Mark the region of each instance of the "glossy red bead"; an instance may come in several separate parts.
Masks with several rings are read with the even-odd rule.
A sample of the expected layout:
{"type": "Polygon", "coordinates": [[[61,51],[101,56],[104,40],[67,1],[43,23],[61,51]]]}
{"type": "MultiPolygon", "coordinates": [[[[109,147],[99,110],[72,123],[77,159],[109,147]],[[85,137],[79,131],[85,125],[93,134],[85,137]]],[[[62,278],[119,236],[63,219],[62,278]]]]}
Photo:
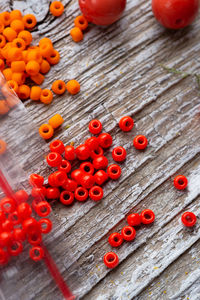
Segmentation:
{"type": "Polygon", "coordinates": [[[8,215],[8,220],[12,222],[13,224],[13,226],[17,225],[21,223],[21,219],[17,211],[15,211],[13,212],[8,215]]]}
{"type": "Polygon", "coordinates": [[[75,191],[78,185],[76,181],[68,178],[65,183],[62,187],[63,189],[68,191],[73,192],[75,191]]]}
{"type": "Polygon", "coordinates": [[[141,150],[143,150],[147,147],[148,143],[148,142],[147,138],[143,135],[140,135],[136,136],[133,140],[133,145],[136,149],[141,150]]]}
{"type": "Polygon", "coordinates": [[[29,196],[25,190],[20,190],[15,193],[15,198],[18,204],[19,204],[23,202],[27,202],[29,197],[29,196]]]}
{"type": "Polygon", "coordinates": [[[61,171],[57,171],[53,173],[52,174],[52,178],[54,185],[54,187],[58,187],[63,185],[63,183],[64,185],[67,179],[67,176],[65,172],[61,171]]]}
{"type": "Polygon", "coordinates": [[[0,249],[0,265],[6,265],[8,263],[9,259],[9,257],[8,252],[1,248],[0,249]]]}
{"type": "Polygon", "coordinates": [[[8,247],[6,246],[10,245],[11,241],[13,240],[13,236],[11,232],[9,231],[2,231],[4,232],[0,232],[0,247],[8,247]]]}
{"type": "Polygon", "coordinates": [[[59,167],[62,161],[62,157],[59,153],[55,152],[51,152],[47,155],[46,160],[49,166],[54,167],[59,167]]]}
{"type": "Polygon", "coordinates": [[[85,142],[85,146],[86,144],[90,149],[91,150],[96,150],[99,146],[99,140],[98,138],[93,136],[93,137],[88,138],[85,142]]]}
{"type": "Polygon", "coordinates": [[[38,204],[39,203],[43,200],[42,199],[37,197],[38,198],[33,199],[32,203],[31,204],[32,209],[35,211],[36,209],[36,207],[38,204]]]}
{"type": "Polygon", "coordinates": [[[36,206],[35,210],[37,214],[41,217],[45,217],[49,215],[51,211],[51,207],[49,203],[46,201],[43,201],[39,202],[36,206]]]}
{"type": "Polygon", "coordinates": [[[93,175],[94,171],[94,167],[92,163],[88,162],[84,162],[80,165],[80,169],[86,173],[90,175],[93,175]]]}
{"type": "Polygon", "coordinates": [[[122,162],[126,159],[126,155],[127,155],[126,151],[123,147],[119,146],[115,148],[114,148],[112,152],[112,156],[114,160],[114,161],[118,162],[122,162]]]}
{"type": "Polygon", "coordinates": [[[131,131],[134,125],[134,121],[131,117],[127,116],[123,117],[122,117],[119,122],[119,126],[122,131],[126,132],[131,131]]]}
{"type": "Polygon", "coordinates": [[[103,194],[103,189],[99,186],[93,186],[89,191],[89,195],[90,199],[92,199],[94,201],[99,201],[103,198],[104,192],[103,194]]]}
{"type": "Polygon", "coordinates": [[[155,219],[155,215],[153,211],[149,209],[146,209],[142,211],[140,215],[141,217],[141,222],[144,224],[149,224],[153,223],[155,219]]]}
{"type": "Polygon", "coordinates": [[[88,189],[92,188],[95,182],[95,179],[93,175],[87,174],[86,173],[84,174],[83,175],[80,182],[81,186],[87,189],[88,189]]]}
{"type": "Polygon", "coordinates": [[[57,199],[60,197],[60,190],[56,187],[50,187],[46,189],[46,198],[50,200],[57,199]]]}
{"type": "Polygon", "coordinates": [[[23,250],[23,246],[21,242],[19,241],[12,241],[10,245],[9,245],[7,249],[8,249],[8,252],[10,256],[18,256],[23,250]]]}
{"type": "Polygon", "coordinates": [[[15,201],[11,198],[5,197],[6,198],[2,198],[0,201],[0,209],[5,213],[10,213],[14,211],[15,211],[16,207],[16,205],[15,201]]]}
{"type": "Polygon", "coordinates": [[[76,199],[77,200],[81,202],[84,201],[86,201],[88,197],[88,193],[87,189],[82,187],[78,187],[75,191],[75,194],[74,195],[76,199]]]}
{"type": "Polygon", "coordinates": [[[112,180],[117,180],[121,175],[121,169],[119,165],[113,164],[109,166],[108,165],[107,171],[109,178],[114,179],[112,180]]]}
{"type": "Polygon", "coordinates": [[[56,187],[54,180],[54,176],[53,173],[49,175],[48,178],[48,184],[52,187],[56,187]]]}
{"type": "Polygon", "coordinates": [[[43,248],[39,246],[34,246],[36,247],[32,247],[29,252],[29,255],[32,260],[36,261],[36,262],[41,260],[43,259],[45,254],[43,248]]]}
{"type": "Polygon", "coordinates": [[[139,226],[141,223],[141,216],[137,213],[132,213],[134,214],[130,214],[127,218],[127,223],[131,226],[139,226]]]}
{"type": "Polygon", "coordinates": [[[13,233],[13,239],[17,241],[25,241],[26,237],[25,231],[21,228],[14,228],[13,233]]]}
{"type": "Polygon", "coordinates": [[[100,170],[96,172],[95,175],[94,174],[96,184],[101,185],[103,185],[108,179],[108,175],[104,170],[100,170]]]}
{"type": "Polygon", "coordinates": [[[35,187],[35,186],[38,187],[42,187],[44,182],[44,177],[40,175],[36,174],[31,174],[29,178],[29,181],[31,185],[35,187]]]}
{"type": "Polygon", "coordinates": [[[123,239],[120,233],[115,232],[115,233],[110,234],[108,241],[111,246],[114,247],[118,247],[123,243],[123,239]]]}
{"type": "Polygon", "coordinates": [[[103,134],[100,134],[98,138],[99,138],[99,143],[100,147],[105,148],[109,148],[112,144],[112,138],[110,134],[106,133],[101,133],[103,134]]]}
{"type": "Polygon", "coordinates": [[[68,191],[63,191],[62,193],[61,191],[60,198],[60,202],[65,205],[71,205],[74,201],[74,194],[72,192],[68,191]]]}
{"type": "Polygon", "coordinates": [[[26,203],[20,203],[22,204],[18,205],[17,210],[19,218],[23,220],[26,219],[30,217],[32,213],[32,210],[29,204],[25,202],[26,203]]]}
{"type": "Polygon", "coordinates": [[[56,152],[60,154],[61,154],[65,151],[65,147],[62,141],[58,140],[55,140],[51,142],[50,145],[50,151],[52,152],[56,152]]]}
{"type": "Polygon", "coordinates": [[[95,120],[90,121],[89,126],[89,131],[93,134],[99,134],[102,130],[102,125],[100,121],[95,119],[95,120]]]}
{"type": "Polygon", "coordinates": [[[0,211],[0,224],[4,222],[6,220],[6,216],[4,212],[2,211],[0,211]]]}
{"type": "Polygon", "coordinates": [[[183,175],[179,175],[175,177],[174,180],[174,185],[176,189],[181,190],[185,189],[187,187],[188,183],[188,182],[187,178],[183,175]]]}
{"type": "Polygon", "coordinates": [[[92,150],[91,153],[91,158],[94,159],[100,156],[103,156],[104,152],[102,148],[100,147],[99,146],[96,150],[92,150]]]}
{"type": "Polygon", "coordinates": [[[84,174],[84,173],[81,169],[77,169],[73,171],[72,170],[71,177],[71,178],[79,184],[80,184],[82,177],[84,174]]]}
{"type": "Polygon", "coordinates": [[[22,226],[23,229],[26,234],[28,234],[32,232],[39,231],[40,231],[40,229],[37,221],[35,220],[37,219],[35,219],[31,217],[32,218],[29,218],[23,221],[22,226]]]}
{"type": "Polygon", "coordinates": [[[34,232],[35,231],[28,233],[28,241],[31,245],[35,246],[40,245],[40,244],[42,241],[42,236],[40,232],[41,231],[36,231],[34,232]]]}
{"type": "Polygon", "coordinates": [[[108,159],[104,156],[100,156],[96,157],[93,161],[93,165],[96,170],[105,169],[108,165],[108,159]]]}
{"type": "Polygon", "coordinates": [[[131,226],[124,226],[121,231],[122,238],[127,241],[131,241],[135,239],[136,233],[135,229],[131,226]]]}
{"type": "Polygon", "coordinates": [[[39,220],[38,223],[40,227],[40,231],[44,234],[45,234],[49,233],[52,229],[52,224],[51,220],[50,220],[46,218],[43,218],[39,220]]]}
{"type": "Polygon", "coordinates": [[[187,212],[183,213],[183,214],[181,218],[181,220],[184,226],[188,227],[192,227],[196,224],[197,218],[195,214],[191,212],[187,212]]]}
{"type": "Polygon", "coordinates": [[[13,222],[8,219],[6,219],[1,225],[1,230],[4,231],[8,231],[8,232],[13,230],[14,225],[13,222]]]}
{"type": "Polygon", "coordinates": [[[119,259],[116,253],[112,252],[109,252],[105,254],[103,259],[104,263],[107,267],[111,269],[116,267],[119,263],[119,259]]]}
{"type": "Polygon", "coordinates": [[[44,187],[34,187],[31,192],[32,197],[35,197],[33,198],[38,197],[42,197],[42,198],[46,196],[46,188],[44,187]]]}
{"type": "Polygon", "coordinates": [[[65,159],[71,161],[75,160],[76,156],[75,149],[73,146],[69,145],[65,147],[65,159]]]}
{"type": "Polygon", "coordinates": [[[62,160],[58,170],[61,171],[66,172],[64,173],[69,173],[71,170],[71,166],[70,162],[66,160],[62,160]]]}
{"type": "Polygon", "coordinates": [[[91,153],[91,151],[89,147],[87,145],[83,144],[79,146],[78,146],[75,151],[78,159],[81,160],[86,160],[90,157],[91,153]]]}

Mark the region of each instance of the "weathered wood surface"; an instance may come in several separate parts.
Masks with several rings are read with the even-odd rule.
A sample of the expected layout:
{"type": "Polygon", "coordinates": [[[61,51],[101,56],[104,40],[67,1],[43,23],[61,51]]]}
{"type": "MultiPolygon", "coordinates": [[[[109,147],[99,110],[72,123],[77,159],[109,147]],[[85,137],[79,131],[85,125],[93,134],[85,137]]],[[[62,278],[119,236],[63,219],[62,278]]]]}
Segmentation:
{"type": "MultiPolygon", "coordinates": [[[[63,275],[67,278],[67,258],[69,251],[81,268],[81,279],[79,283],[79,293],[83,299],[110,299],[114,300],[139,299],[170,299],[195,300],[200,299],[200,226],[199,222],[200,210],[199,206],[200,194],[200,110],[199,91],[194,77],[184,78],[167,73],[161,68],[160,64],[178,68],[186,72],[199,73],[200,23],[199,18],[192,26],[177,32],[168,31],[158,25],[152,15],[150,1],[128,0],[127,8],[121,20],[108,28],[89,27],[82,43],[74,45],[68,33],[73,24],[73,18],[79,14],[77,1],[63,1],[66,13],[60,18],[56,19],[48,14],[49,1],[6,1],[0,4],[1,10],[19,8],[25,13],[34,11],[39,22],[33,33],[36,41],[42,36],[50,37],[61,54],[61,62],[50,71],[42,87],[50,87],[53,81],[60,78],[66,81],[75,77],[81,84],[81,93],[74,97],[67,95],[56,97],[50,107],[26,101],[25,105],[38,126],[59,111],[66,121],[63,127],[56,135],[66,143],[74,141],[76,146],[88,136],[87,124],[93,118],[99,118],[102,122],[105,130],[111,133],[114,139],[114,145],[123,145],[128,152],[127,160],[122,166],[123,174],[119,182],[110,182],[106,185],[104,200],[97,204],[90,201],[84,204],[77,203],[70,209],[56,203],[54,211],[60,226],[53,249],[60,258],[63,275]],[[120,230],[125,223],[126,215],[133,211],[138,212],[147,207],[155,211],[157,221],[150,227],[142,227],[138,229],[136,239],[133,243],[127,244],[116,250],[120,260],[120,266],[111,272],[101,263],[104,253],[111,250],[107,240],[109,233],[120,230]],[[198,222],[193,230],[184,229],[180,222],[181,213],[186,210],[194,211],[198,216],[198,222]],[[138,152],[132,148],[132,137],[139,133],[147,135],[150,147],[144,152],[138,152]],[[117,126],[120,117],[127,114],[133,116],[135,123],[134,131],[124,135],[117,126]],[[185,174],[189,180],[188,190],[184,192],[176,191],[172,185],[174,176],[180,173],[185,174]],[[68,130],[64,129],[67,124],[72,125],[68,130]]],[[[35,285],[39,288],[37,294],[32,293],[31,299],[49,300],[62,298],[49,281],[40,280],[40,276],[31,271],[30,275],[22,279],[24,290],[23,299],[27,299],[25,290],[34,291],[35,285]]],[[[44,162],[36,159],[30,166],[30,172],[37,171],[47,176],[49,171],[44,162]]],[[[34,154],[40,154],[41,150],[37,149],[34,154]]],[[[25,273],[27,267],[24,262],[23,267],[25,273]]],[[[110,151],[108,155],[111,161],[110,151]]]]}

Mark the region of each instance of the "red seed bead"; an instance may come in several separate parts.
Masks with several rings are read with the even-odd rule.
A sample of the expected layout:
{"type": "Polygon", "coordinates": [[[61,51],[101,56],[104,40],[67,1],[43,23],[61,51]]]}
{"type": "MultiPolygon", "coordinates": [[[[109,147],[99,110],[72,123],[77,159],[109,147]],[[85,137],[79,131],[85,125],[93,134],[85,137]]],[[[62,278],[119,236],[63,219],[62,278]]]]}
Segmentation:
{"type": "Polygon", "coordinates": [[[122,238],[127,241],[131,241],[135,239],[136,233],[135,229],[131,226],[124,226],[121,231],[122,238]]]}
{"type": "Polygon", "coordinates": [[[13,226],[13,222],[7,219],[1,224],[1,230],[4,231],[8,231],[8,232],[13,230],[14,224],[13,226]]]}
{"type": "Polygon", "coordinates": [[[142,135],[139,135],[135,137],[133,141],[133,145],[136,149],[140,150],[144,150],[147,146],[148,145],[148,141],[146,137],[142,135]]]}
{"type": "Polygon", "coordinates": [[[103,197],[103,189],[99,186],[93,186],[89,191],[89,197],[94,201],[100,201],[103,197]]]}
{"type": "Polygon", "coordinates": [[[13,233],[13,239],[17,241],[25,241],[26,237],[26,235],[23,229],[19,228],[14,228],[13,233]]]}
{"type": "Polygon", "coordinates": [[[22,204],[18,205],[17,210],[19,218],[23,220],[26,219],[30,217],[32,213],[32,210],[29,204],[25,202],[26,203],[20,203],[22,204]]]}
{"type": "Polygon", "coordinates": [[[88,138],[85,142],[85,144],[91,149],[89,150],[94,150],[98,148],[99,146],[99,140],[98,138],[93,136],[93,137],[88,138]]]}
{"type": "Polygon", "coordinates": [[[36,174],[31,174],[29,178],[29,181],[32,186],[41,187],[43,186],[44,182],[44,177],[40,175],[36,174]]]}
{"type": "Polygon", "coordinates": [[[67,179],[67,176],[65,172],[61,171],[57,171],[52,174],[54,176],[52,176],[53,178],[54,186],[58,187],[63,185],[63,183],[64,185],[67,179]]]}
{"type": "Polygon", "coordinates": [[[93,160],[93,164],[94,168],[98,170],[103,169],[105,169],[107,167],[108,163],[108,159],[104,156],[100,156],[98,157],[93,160]]]}
{"type": "Polygon", "coordinates": [[[90,175],[93,175],[94,171],[94,168],[92,163],[88,162],[84,162],[80,165],[80,169],[86,173],[90,175]]]}
{"type": "Polygon", "coordinates": [[[187,187],[188,183],[188,182],[187,178],[183,175],[179,175],[175,177],[174,181],[174,185],[176,189],[181,190],[185,189],[187,187]]]}
{"type": "Polygon", "coordinates": [[[51,207],[49,203],[46,201],[43,201],[39,202],[36,206],[35,210],[37,214],[41,217],[45,217],[49,215],[51,211],[51,207]]]}
{"type": "Polygon", "coordinates": [[[61,154],[65,151],[65,147],[62,141],[58,140],[54,140],[54,141],[50,143],[50,150],[51,152],[55,152],[61,154]]]}
{"type": "Polygon", "coordinates": [[[9,231],[2,231],[4,232],[0,232],[0,247],[7,247],[11,242],[13,238],[13,234],[9,231]]]}
{"type": "Polygon", "coordinates": [[[116,233],[112,233],[109,237],[108,241],[111,246],[114,247],[118,247],[123,243],[123,239],[120,233],[114,232],[116,233]]]}
{"type": "Polygon", "coordinates": [[[71,174],[71,178],[79,184],[81,183],[82,175],[83,177],[84,173],[81,169],[78,169],[74,170],[71,174]]]}
{"type": "Polygon", "coordinates": [[[34,246],[36,247],[32,247],[29,252],[29,255],[31,259],[37,262],[38,261],[42,260],[44,256],[45,253],[44,252],[43,248],[39,246],[34,246]]]}
{"type": "Polygon", "coordinates": [[[6,220],[6,216],[4,212],[2,211],[0,211],[0,224],[4,222],[6,220]]]}
{"type": "Polygon", "coordinates": [[[109,252],[105,254],[103,259],[104,263],[107,267],[111,269],[116,267],[119,263],[119,259],[117,255],[118,254],[116,254],[113,252],[109,252]]]}
{"type": "Polygon", "coordinates": [[[14,256],[18,256],[23,250],[23,246],[21,242],[19,241],[14,241],[8,246],[7,250],[8,248],[8,251],[9,255],[14,256]]]}
{"type": "Polygon", "coordinates": [[[37,198],[33,199],[33,200],[31,205],[33,210],[35,211],[36,210],[36,206],[39,205],[37,204],[41,202],[41,198],[37,198]]]}
{"type": "Polygon", "coordinates": [[[121,176],[121,170],[120,166],[116,165],[117,164],[113,164],[109,166],[108,165],[107,171],[108,175],[111,179],[116,180],[121,176]]]}
{"type": "Polygon", "coordinates": [[[139,226],[141,223],[141,216],[137,213],[132,213],[134,214],[130,214],[127,218],[127,221],[130,226],[139,226]]]}
{"type": "Polygon", "coordinates": [[[15,198],[18,204],[19,204],[23,202],[27,202],[29,197],[29,196],[25,190],[20,190],[15,193],[15,198]]]}
{"type": "Polygon", "coordinates": [[[144,224],[149,224],[153,223],[155,219],[155,215],[153,211],[149,209],[146,209],[142,211],[140,215],[141,217],[141,222],[144,224]]]}
{"type": "Polygon", "coordinates": [[[112,152],[112,156],[115,161],[117,162],[121,162],[125,160],[126,159],[126,155],[127,155],[126,151],[123,147],[119,146],[119,147],[114,148],[112,152]]]}
{"type": "Polygon", "coordinates": [[[92,150],[91,153],[91,158],[94,159],[100,156],[103,156],[104,152],[102,148],[100,147],[99,146],[96,150],[92,150]]]}
{"type": "Polygon", "coordinates": [[[32,218],[27,218],[29,219],[24,220],[22,224],[22,227],[25,233],[28,234],[31,232],[39,231],[40,230],[39,228],[38,221],[37,223],[36,219],[32,218]]]}
{"type": "Polygon", "coordinates": [[[75,191],[78,185],[76,181],[68,178],[65,183],[62,187],[63,189],[68,191],[73,192],[75,191]]]}
{"type": "Polygon", "coordinates": [[[32,197],[35,197],[33,198],[38,197],[45,197],[46,195],[46,189],[43,185],[43,187],[34,187],[31,192],[32,197]]]}
{"type": "Polygon", "coordinates": [[[46,189],[46,198],[50,200],[57,199],[60,197],[60,192],[58,188],[54,187],[50,187],[46,189]]]}
{"type": "Polygon", "coordinates": [[[76,156],[75,149],[73,146],[66,146],[65,149],[65,159],[69,160],[72,161],[70,160],[75,160],[76,156]]]}
{"type": "Polygon", "coordinates": [[[78,159],[81,160],[86,160],[90,157],[91,153],[91,151],[89,147],[87,145],[83,144],[79,146],[78,146],[75,151],[78,159]]]}
{"type": "Polygon", "coordinates": [[[87,189],[88,189],[92,188],[95,182],[94,176],[85,173],[84,175],[83,173],[83,175],[80,182],[81,186],[87,189]]]}
{"type": "Polygon", "coordinates": [[[86,201],[88,197],[88,193],[87,189],[86,189],[82,187],[78,187],[75,191],[75,196],[76,200],[81,201],[79,202],[86,201]]]}
{"type": "Polygon", "coordinates": [[[102,129],[102,125],[100,121],[98,120],[92,120],[91,122],[90,120],[89,127],[89,131],[93,134],[98,134],[100,133],[102,129]]]}
{"type": "Polygon", "coordinates": [[[103,134],[100,134],[98,138],[99,138],[99,143],[100,147],[105,148],[109,148],[112,144],[112,138],[110,134],[106,133],[101,133],[103,134]]]}
{"type": "Polygon", "coordinates": [[[48,154],[46,158],[46,160],[49,166],[54,167],[59,167],[61,163],[62,159],[62,157],[59,153],[55,152],[52,152],[48,154]]]}
{"type": "Polygon", "coordinates": [[[101,170],[100,170],[96,172],[95,175],[94,174],[96,184],[101,185],[103,185],[108,179],[108,175],[105,171],[101,170]]]}
{"type": "Polygon", "coordinates": [[[8,252],[4,250],[1,248],[0,249],[0,265],[4,265],[8,263],[9,259],[9,257],[8,252]]]}
{"type": "Polygon", "coordinates": [[[12,222],[14,227],[16,225],[17,225],[21,223],[21,218],[19,216],[18,212],[16,211],[13,212],[8,215],[8,220],[12,222]]]}
{"type": "MultiPolygon", "coordinates": [[[[42,241],[42,236],[40,232],[41,231],[34,231],[36,232],[32,232],[28,234],[28,241],[31,245],[35,246],[39,245],[42,241]]],[[[39,224],[38,225],[39,227],[39,224]]]]}
{"type": "Polygon", "coordinates": [[[71,166],[70,162],[66,160],[62,160],[60,166],[59,167],[59,171],[64,171],[62,172],[69,173],[71,170],[71,166]]]}
{"type": "Polygon", "coordinates": [[[0,200],[0,208],[3,212],[7,213],[11,213],[11,212],[15,211],[16,207],[15,201],[11,198],[6,197],[0,200]]]}
{"type": "Polygon", "coordinates": [[[193,227],[196,223],[197,219],[195,214],[191,212],[185,212],[184,214],[183,212],[183,216],[182,214],[181,220],[184,226],[189,227],[193,227]]]}
{"type": "Polygon", "coordinates": [[[71,192],[67,191],[63,191],[62,193],[61,191],[60,198],[60,202],[65,205],[71,205],[74,201],[74,194],[71,192]]]}
{"type": "Polygon", "coordinates": [[[122,118],[121,118],[119,122],[119,126],[122,131],[126,132],[131,131],[134,125],[134,121],[131,117],[127,116],[126,116],[122,118]]]}
{"type": "Polygon", "coordinates": [[[45,234],[49,233],[52,229],[52,224],[51,220],[50,220],[46,218],[43,218],[39,220],[38,223],[40,227],[40,231],[44,234],[45,234]]]}
{"type": "Polygon", "coordinates": [[[54,174],[53,173],[49,175],[48,178],[48,184],[52,187],[56,187],[54,180],[54,174]]]}

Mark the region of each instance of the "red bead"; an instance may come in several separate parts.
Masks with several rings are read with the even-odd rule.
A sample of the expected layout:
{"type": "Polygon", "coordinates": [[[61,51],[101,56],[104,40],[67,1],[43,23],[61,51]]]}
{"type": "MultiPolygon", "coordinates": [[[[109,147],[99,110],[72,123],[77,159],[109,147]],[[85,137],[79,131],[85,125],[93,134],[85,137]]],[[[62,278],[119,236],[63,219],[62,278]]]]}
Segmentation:
{"type": "Polygon", "coordinates": [[[82,177],[84,174],[84,173],[81,169],[78,169],[74,170],[71,174],[71,178],[79,184],[80,184],[82,177]]]}
{"type": "Polygon", "coordinates": [[[11,232],[9,231],[2,231],[4,232],[0,232],[0,247],[8,247],[6,246],[10,245],[11,241],[13,240],[13,236],[11,232]]]}
{"type": "Polygon", "coordinates": [[[89,197],[94,201],[100,201],[103,197],[103,189],[99,186],[93,186],[89,191],[89,197]]]}
{"type": "Polygon", "coordinates": [[[20,190],[15,193],[15,198],[18,204],[19,204],[23,202],[27,202],[29,197],[29,196],[25,190],[20,190]]]}
{"type": "Polygon", "coordinates": [[[26,235],[23,229],[19,228],[15,228],[13,231],[13,239],[17,241],[25,241],[26,237],[26,235]]]}
{"type": "Polygon", "coordinates": [[[80,182],[81,186],[87,189],[88,189],[92,188],[95,182],[94,176],[87,174],[83,174],[83,175],[80,182]]]}
{"type": "Polygon", "coordinates": [[[44,181],[44,177],[40,175],[36,174],[31,174],[29,178],[29,181],[32,186],[41,187],[43,186],[44,181]]]}
{"type": "Polygon", "coordinates": [[[184,226],[189,227],[193,227],[196,223],[197,219],[195,214],[191,212],[186,212],[182,215],[181,220],[184,226]]]}
{"type": "Polygon", "coordinates": [[[28,234],[31,232],[40,231],[40,229],[37,221],[35,221],[37,220],[33,218],[29,218],[25,220],[24,220],[22,224],[22,227],[25,233],[28,234]]]}
{"type": "Polygon", "coordinates": [[[13,222],[7,219],[1,224],[1,227],[2,231],[8,231],[8,232],[13,230],[14,225],[13,222]]]}
{"type": "Polygon", "coordinates": [[[136,149],[140,150],[144,150],[147,146],[148,145],[148,141],[146,137],[142,135],[139,135],[135,137],[133,141],[133,145],[136,149]]]}
{"type": "Polygon", "coordinates": [[[38,197],[45,197],[46,195],[46,188],[44,187],[34,187],[31,192],[32,197],[35,197],[33,198],[38,197]]]}
{"type": "Polygon", "coordinates": [[[32,247],[29,252],[29,255],[31,259],[35,261],[39,261],[43,259],[44,255],[44,251],[42,247],[38,246],[34,246],[36,247],[32,247]]]}
{"type": "Polygon", "coordinates": [[[48,178],[48,184],[52,187],[56,187],[54,180],[54,176],[53,173],[49,175],[48,178]]]}
{"type": "Polygon", "coordinates": [[[37,198],[33,199],[33,200],[31,205],[34,210],[36,210],[36,206],[39,205],[37,204],[41,202],[41,198],[37,198]]]}
{"type": "Polygon", "coordinates": [[[99,138],[99,143],[100,147],[105,148],[109,148],[112,144],[112,138],[110,134],[106,133],[101,133],[103,134],[100,134],[98,138],[99,138]]]}
{"type": "Polygon", "coordinates": [[[98,157],[93,160],[93,164],[94,168],[98,170],[101,169],[105,169],[107,167],[108,163],[108,159],[104,156],[100,156],[98,157]]]}
{"type": "Polygon", "coordinates": [[[73,192],[75,191],[78,185],[76,181],[74,180],[72,180],[68,178],[65,183],[62,187],[63,189],[68,191],[73,192]]]}
{"type": "Polygon", "coordinates": [[[93,136],[93,137],[88,138],[85,142],[85,146],[86,144],[90,149],[91,150],[96,150],[99,146],[99,140],[98,138],[93,136]]]}
{"type": "Polygon", "coordinates": [[[7,213],[11,213],[11,212],[15,211],[16,207],[16,205],[15,201],[11,198],[6,197],[0,200],[0,208],[3,212],[7,213]]]}
{"type": "Polygon", "coordinates": [[[71,192],[67,191],[63,191],[60,195],[60,202],[65,205],[71,205],[74,201],[74,194],[71,192]]]}
{"type": "Polygon", "coordinates": [[[75,191],[75,196],[76,200],[80,201],[81,202],[87,200],[88,196],[88,192],[87,189],[86,189],[82,187],[78,187],[75,191]]]}
{"type": "Polygon", "coordinates": [[[36,206],[36,209],[35,210],[37,214],[41,217],[45,217],[49,215],[51,211],[51,207],[49,203],[45,201],[43,201],[39,202],[36,206]]]}
{"type": "Polygon", "coordinates": [[[53,152],[51,152],[47,155],[46,160],[49,166],[54,167],[59,167],[61,163],[62,159],[62,157],[59,153],[53,152]]]}
{"type": "Polygon", "coordinates": [[[21,242],[19,241],[13,241],[8,247],[8,251],[9,255],[13,256],[17,256],[23,251],[23,247],[21,242]]]}
{"type": "Polygon", "coordinates": [[[76,156],[74,147],[72,146],[66,146],[65,149],[65,159],[67,160],[71,160],[69,161],[74,160],[75,160],[76,156]]]}
{"type": "Polygon", "coordinates": [[[105,171],[101,170],[100,170],[96,172],[95,175],[94,174],[96,184],[101,185],[105,183],[108,179],[108,175],[105,171]]]}
{"type": "Polygon", "coordinates": [[[31,245],[35,246],[39,245],[42,241],[42,237],[40,232],[38,231],[34,231],[36,232],[32,232],[28,234],[28,241],[31,245]]]}
{"type": "Polygon", "coordinates": [[[0,211],[0,224],[4,222],[6,220],[6,216],[4,212],[2,211],[0,211]]]}
{"type": "Polygon", "coordinates": [[[57,199],[60,197],[60,192],[58,188],[56,187],[50,187],[46,189],[46,198],[50,200],[57,199]]]}
{"type": "Polygon", "coordinates": [[[84,162],[80,165],[80,169],[86,173],[90,175],[93,175],[94,171],[94,168],[92,163],[88,162],[84,162]]]}
{"type": "Polygon", "coordinates": [[[112,152],[112,156],[115,161],[117,162],[121,162],[125,160],[126,159],[126,155],[127,155],[126,151],[123,147],[119,146],[119,147],[114,148],[112,152]]]}
{"type": "Polygon", "coordinates": [[[59,167],[59,171],[64,171],[62,172],[69,173],[71,170],[71,166],[70,162],[66,160],[62,160],[60,166],[59,167]]]}
{"type": "Polygon", "coordinates": [[[8,263],[9,259],[9,255],[8,255],[7,251],[4,250],[0,248],[0,265],[4,265],[8,263]]]}
{"type": "Polygon", "coordinates": [[[100,156],[103,156],[104,152],[102,148],[100,147],[99,146],[96,150],[92,150],[91,153],[91,158],[94,159],[100,156]]]}
{"type": "Polygon", "coordinates": [[[114,247],[118,247],[123,243],[123,239],[120,233],[114,232],[116,233],[112,233],[109,237],[108,241],[111,246],[114,247]]]}
{"type": "Polygon", "coordinates": [[[98,134],[100,133],[102,129],[102,125],[100,121],[98,120],[92,120],[91,122],[90,120],[89,127],[89,131],[93,134],[98,134]]]}
{"type": "Polygon", "coordinates": [[[65,151],[65,147],[62,141],[58,140],[54,140],[54,141],[50,143],[50,150],[51,152],[55,152],[61,154],[65,151]]]}
{"type": "Polygon", "coordinates": [[[52,174],[52,178],[54,185],[54,187],[63,186],[61,185],[65,184],[66,180],[67,180],[67,176],[65,172],[61,171],[57,171],[52,174]]]}
{"type": "Polygon", "coordinates": [[[130,226],[139,226],[141,223],[141,218],[139,214],[137,213],[132,213],[134,214],[130,214],[127,218],[127,221],[130,226]]]}
{"type": "Polygon", "coordinates": [[[149,224],[153,223],[155,219],[155,215],[153,211],[149,209],[146,209],[142,211],[140,217],[141,215],[141,222],[144,224],[149,224]]]}
{"type": "Polygon", "coordinates": [[[176,189],[181,190],[185,189],[187,187],[188,183],[188,182],[187,178],[183,175],[179,175],[175,177],[174,181],[174,185],[176,189]]]}
{"type": "Polygon", "coordinates": [[[12,222],[13,224],[13,226],[17,225],[21,223],[21,219],[17,211],[15,211],[13,212],[8,215],[8,220],[12,222]]]}
{"type": "Polygon", "coordinates": [[[32,212],[32,210],[29,204],[27,203],[20,203],[22,204],[18,205],[17,210],[19,218],[23,220],[29,218],[31,216],[32,212]]]}
{"type": "Polygon", "coordinates": [[[122,238],[127,241],[131,241],[135,239],[136,233],[135,229],[131,226],[124,226],[121,231],[122,238]]]}
{"type": "Polygon", "coordinates": [[[46,218],[43,218],[39,220],[38,223],[40,226],[40,231],[44,234],[45,234],[49,233],[52,229],[52,224],[51,220],[50,220],[46,218]]]}
{"type": "Polygon", "coordinates": [[[109,252],[105,254],[103,259],[104,263],[107,267],[111,269],[116,267],[119,263],[119,259],[117,255],[118,254],[116,254],[113,252],[109,252]]]}
{"type": "Polygon", "coordinates": [[[127,116],[123,117],[122,117],[119,122],[119,126],[122,131],[126,132],[131,131],[134,125],[134,121],[131,117],[127,116]]]}
{"type": "Polygon", "coordinates": [[[117,164],[113,164],[109,166],[108,165],[107,171],[108,175],[111,179],[116,180],[121,176],[121,170],[120,166],[116,165],[117,164]]]}
{"type": "Polygon", "coordinates": [[[89,147],[87,145],[83,144],[79,146],[78,146],[75,151],[78,159],[81,160],[86,160],[90,157],[91,153],[91,151],[89,147]]]}

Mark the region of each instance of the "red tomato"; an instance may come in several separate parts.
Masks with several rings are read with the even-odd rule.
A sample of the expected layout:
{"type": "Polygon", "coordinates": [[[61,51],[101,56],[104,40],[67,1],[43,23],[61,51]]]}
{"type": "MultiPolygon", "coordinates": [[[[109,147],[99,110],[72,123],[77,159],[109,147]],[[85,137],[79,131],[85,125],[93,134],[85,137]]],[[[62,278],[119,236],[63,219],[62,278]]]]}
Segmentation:
{"type": "Polygon", "coordinates": [[[197,15],[199,7],[199,0],[152,0],[152,9],[156,19],[164,26],[168,28],[175,29],[183,28],[191,24],[197,15]]]}
{"type": "Polygon", "coordinates": [[[79,0],[79,5],[82,12],[89,22],[91,22],[97,25],[109,25],[113,23],[119,19],[126,6],[126,0],[79,0]]]}

